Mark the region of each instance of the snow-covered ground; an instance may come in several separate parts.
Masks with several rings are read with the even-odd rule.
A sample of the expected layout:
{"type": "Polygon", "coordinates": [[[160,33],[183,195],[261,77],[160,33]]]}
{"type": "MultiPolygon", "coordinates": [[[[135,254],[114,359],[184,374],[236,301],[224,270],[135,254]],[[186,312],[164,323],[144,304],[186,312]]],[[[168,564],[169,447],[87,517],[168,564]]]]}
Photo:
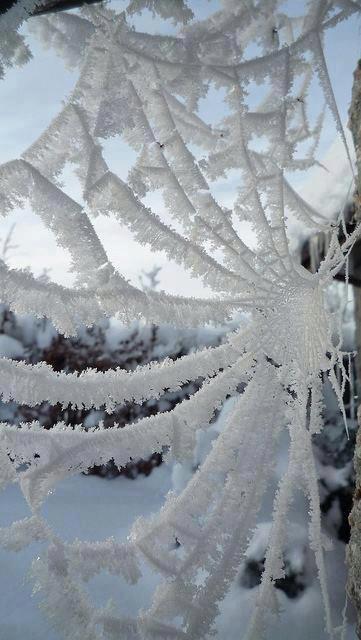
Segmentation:
{"type": "MultiPolygon", "coordinates": [[[[181,484],[187,474],[164,463],[148,477],[140,476],[135,480],[120,477],[110,480],[92,476],[75,476],[59,484],[53,494],[49,496],[42,513],[53,528],[66,541],[77,539],[95,541],[111,536],[124,541],[136,516],[149,514],[159,509],[168,490],[181,484]]],[[[311,555],[306,551],[307,535],[305,528],[305,513],[307,506],[300,496],[294,503],[289,528],[291,544],[289,558],[295,567],[300,563],[305,565],[307,587],[297,598],[289,599],[282,591],[276,590],[283,613],[279,619],[273,618],[268,640],[327,640],[323,627],[323,613],[321,596],[311,555]]],[[[26,575],[33,558],[37,557],[44,547],[39,542],[17,553],[1,551],[0,556],[1,577],[0,600],[0,639],[5,640],[60,640],[61,636],[51,628],[38,607],[39,602],[36,594],[31,598],[32,585],[26,575]]],[[[159,579],[144,563],[142,578],[137,585],[131,587],[120,578],[103,572],[86,585],[95,606],[105,605],[111,598],[121,612],[131,615],[150,604],[151,595],[159,579]]],[[[239,640],[245,628],[256,599],[258,587],[250,588],[243,587],[239,575],[230,592],[220,606],[221,613],[217,619],[217,637],[221,640],[239,640]]],[[[344,544],[336,542],[332,551],[327,554],[332,605],[335,625],[341,624],[340,613],[344,604],[345,567],[344,562],[344,544]]],[[[18,488],[12,485],[0,495],[1,526],[5,526],[28,515],[28,508],[18,488]]],[[[261,523],[250,546],[249,555],[261,558],[267,536],[271,494],[284,462],[282,454],[273,481],[260,516],[261,523]]],[[[345,640],[356,639],[352,626],[348,626],[345,640]]]]}
{"type": "MultiPolygon", "coordinates": [[[[159,508],[163,503],[165,494],[171,486],[171,469],[163,464],[148,477],[139,476],[135,481],[120,477],[110,480],[102,479],[96,476],[75,476],[59,484],[54,492],[48,499],[42,512],[51,526],[66,541],[77,539],[94,541],[112,536],[119,540],[125,539],[135,518],[140,515],[148,515],[159,508]]],[[[5,640],[57,640],[61,637],[50,628],[38,606],[37,597],[31,597],[32,585],[30,581],[24,579],[32,561],[44,549],[44,545],[39,543],[17,553],[0,551],[0,561],[2,584],[0,591],[0,639],[5,640]]],[[[157,582],[157,577],[144,567],[145,577],[134,587],[129,587],[122,579],[104,573],[90,581],[88,587],[92,598],[97,605],[105,604],[112,597],[121,610],[130,614],[149,603],[151,594],[157,582]]],[[[0,495],[1,525],[5,526],[30,514],[20,491],[16,486],[11,486],[0,495]]]]}

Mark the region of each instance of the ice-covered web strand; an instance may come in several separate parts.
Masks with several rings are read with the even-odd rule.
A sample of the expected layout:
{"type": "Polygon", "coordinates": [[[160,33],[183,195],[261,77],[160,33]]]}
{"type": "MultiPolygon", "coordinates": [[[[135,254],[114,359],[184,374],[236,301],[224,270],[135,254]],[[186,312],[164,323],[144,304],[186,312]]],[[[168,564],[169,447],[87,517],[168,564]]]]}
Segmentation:
{"type": "MultiPolygon", "coordinates": [[[[168,133],[162,135],[163,145],[166,151],[158,154],[159,161],[164,162],[170,177],[176,181],[176,188],[180,188],[184,196],[197,216],[197,210],[194,206],[189,198],[194,198],[196,194],[195,192],[190,196],[184,189],[176,176],[177,169],[175,164],[172,169],[166,159],[167,152],[169,148],[169,142],[176,132],[176,125],[171,114],[166,100],[162,98],[162,104],[166,109],[168,116],[167,120],[168,133]]],[[[207,186],[197,168],[188,149],[185,146],[181,136],[177,132],[177,139],[180,143],[183,150],[182,175],[184,172],[184,161],[189,165],[189,175],[196,176],[201,186],[207,186]]],[[[236,238],[242,253],[246,252],[249,256],[255,257],[247,246],[237,237],[234,230],[230,225],[228,217],[224,215],[223,210],[217,206],[217,211],[221,216],[229,232],[231,232],[231,238],[236,238]]],[[[241,259],[243,265],[241,270],[241,274],[249,272],[252,268],[238,253],[234,251],[233,262],[236,263],[235,256],[240,260],[241,259]]],[[[146,119],[147,126],[153,145],[156,145],[156,138],[150,125],[148,119],[146,119]]],[[[141,101],[133,83],[131,81],[132,90],[136,97],[137,102],[143,110],[141,101]]],[[[217,237],[223,247],[227,246],[222,238],[217,233],[217,237]]],[[[203,221],[206,228],[214,234],[213,228],[203,221]]],[[[210,199],[211,208],[217,205],[214,200],[210,199]]],[[[257,278],[257,273],[253,271],[254,278],[257,278]]],[[[157,71],[156,76],[159,80],[159,74],[157,71]]],[[[159,91],[157,95],[159,100],[159,91]]],[[[154,147],[159,151],[157,146],[154,147]]]]}
{"type": "Polygon", "coordinates": [[[5,264],[0,262],[0,295],[3,302],[9,305],[10,309],[19,314],[31,313],[40,318],[45,317],[51,320],[56,328],[65,336],[75,335],[80,325],[89,326],[102,320],[106,317],[116,316],[125,323],[129,323],[136,317],[142,317],[149,322],[169,324],[179,327],[201,325],[209,323],[219,324],[232,317],[233,313],[240,309],[250,310],[265,305],[268,299],[266,295],[255,297],[252,292],[232,297],[197,298],[185,297],[156,292],[146,292],[133,288],[124,291],[123,287],[112,283],[111,278],[109,284],[95,289],[90,287],[77,288],[65,287],[56,283],[45,284],[27,272],[8,268],[5,264]]]}
{"type": "Polygon", "coordinates": [[[117,403],[132,402],[141,403],[150,398],[159,398],[165,390],[172,391],[178,390],[181,385],[198,378],[210,378],[223,368],[233,363],[239,356],[233,344],[226,344],[218,347],[211,347],[185,356],[175,361],[169,359],[140,366],[133,373],[119,369],[102,372],[92,369],[88,369],[81,373],[71,373],[57,372],[49,365],[42,363],[31,365],[4,358],[0,359],[0,384],[2,400],[6,402],[13,400],[19,403],[34,406],[45,401],[51,404],[61,403],[64,407],[68,405],[80,408],[99,408],[104,405],[109,414],[117,403]]]}
{"type": "MultiPolygon", "coordinates": [[[[280,389],[277,380],[266,376],[270,383],[259,413],[252,421],[253,428],[251,437],[242,423],[242,413],[252,401],[252,391],[265,374],[258,370],[244,395],[238,401],[231,415],[225,432],[221,435],[204,466],[191,482],[191,486],[185,491],[192,491],[197,503],[191,502],[189,515],[190,535],[188,525],[182,526],[182,515],[187,504],[182,495],[162,511],[163,526],[170,529],[169,535],[175,532],[187,552],[180,560],[179,567],[171,583],[165,583],[155,595],[154,603],[150,612],[154,615],[167,608],[176,593],[182,592],[183,585],[196,578],[197,566],[210,575],[203,586],[198,588],[194,600],[188,603],[186,633],[187,638],[203,637],[212,627],[217,608],[217,603],[226,593],[242,559],[248,532],[253,526],[265,485],[273,463],[272,450],[276,443],[275,433],[280,427],[276,410],[270,418],[269,429],[265,430],[263,409],[269,402],[268,393],[279,395],[280,389]],[[212,493],[217,493],[217,480],[222,469],[226,471],[230,463],[231,467],[226,476],[224,487],[215,505],[208,514],[212,493]],[[264,437],[259,456],[262,471],[255,478],[254,453],[255,441],[259,439],[260,431],[264,437]],[[243,428],[239,440],[236,459],[234,453],[233,439],[237,437],[237,424],[240,420],[243,428]],[[200,531],[192,533],[196,513],[201,522],[204,513],[206,521],[198,526],[200,531]],[[230,526],[225,532],[220,524],[226,519],[230,526]],[[206,485],[210,485],[207,490],[202,490],[201,480],[206,485]],[[218,567],[214,566],[214,557],[218,557],[218,567]],[[176,520],[168,515],[169,511],[177,516],[176,520]],[[239,486],[241,477],[244,489],[240,491],[239,486]]],[[[156,528],[147,550],[148,555],[160,532],[156,528]]],[[[162,555],[168,552],[163,548],[162,555]]]]}
{"type": "MultiPolygon", "coordinates": [[[[57,557],[59,570],[64,576],[63,562],[61,562],[61,553],[65,553],[67,564],[71,563],[73,573],[74,569],[73,562],[79,569],[80,575],[86,580],[102,568],[106,568],[116,552],[117,562],[111,569],[114,574],[120,570],[125,577],[133,581],[139,577],[134,562],[134,553],[131,546],[117,545],[110,541],[95,545],[85,543],[65,546],[55,539],[51,549],[51,555],[47,557],[50,562],[50,570],[55,572],[56,566],[55,561],[57,557]]],[[[6,547],[17,547],[31,534],[34,539],[45,539],[49,535],[48,530],[38,518],[34,517],[15,524],[12,529],[7,532],[0,531],[0,542],[6,547]]],[[[230,473],[235,476],[232,491],[230,485],[225,494],[226,500],[220,503],[219,507],[220,511],[217,518],[222,520],[227,514],[227,508],[231,509],[230,514],[238,520],[244,530],[249,519],[244,519],[243,515],[247,510],[248,516],[252,507],[245,498],[245,494],[238,492],[238,477],[240,468],[230,473]],[[241,512],[235,508],[240,499],[242,506],[241,512]]],[[[229,464],[228,458],[231,454],[229,438],[230,434],[226,434],[217,442],[216,449],[212,454],[201,474],[210,474],[209,479],[217,472],[217,465],[222,465],[225,472],[229,464]],[[224,459],[219,450],[223,450],[224,459]]],[[[255,448],[245,432],[243,438],[244,444],[247,448],[249,463],[249,471],[253,475],[255,471],[255,466],[251,455],[255,453],[255,448]]],[[[271,441],[275,445],[273,432],[269,429],[268,434],[270,441],[266,440],[263,445],[265,457],[265,470],[270,463],[269,458],[271,441]]],[[[226,555],[229,564],[235,553],[241,558],[241,554],[238,542],[238,537],[243,538],[237,528],[234,534],[234,553],[226,555]]],[[[210,492],[206,492],[204,497],[199,489],[200,476],[195,478],[194,489],[198,488],[197,494],[200,501],[199,508],[205,510],[204,499],[210,492]]],[[[233,437],[237,442],[237,426],[240,415],[238,409],[230,421],[230,426],[233,430],[233,437]]],[[[222,536],[221,528],[217,524],[216,514],[212,514],[212,521],[213,537],[217,532],[217,538],[222,536]]],[[[193,631],[188,630],[185,637],[197,637],[199,624],[193,620],[191,624],[193,631]]],[[[246,395],[238,400],[238,404],[244,404],[251,395],[251,387],[246,395]]],[[[242,446],[237,458],[241,464],[246,452],[242,446]]],[[[231,574],[227,573],[227,581],[221,582],[224,591],[235,569],[234,567],[231,574]]],[[[134,539],[133,543],[144,552],[144,547],[140,540],[134,539]]],[[[169,520],[166,510],[162,512],[164,521],[163,528],[169,520]]],[[[185,532],[181,527],[179,535],[183,544],[185,532]]],[[[35,564],[35,573],[39,571],[39,567],[43,563],[39,560],[35,564]]],[[[259,477],[260,487],[265,480],[266,473],[259,477]]],[[[261,416],[256,421],[259,428],[263,428],[261,416]]],[[[180,496],[182,503],[187,508],[186,496],[180,496]]],[[[201,547],[199,551],[204,559],[208,556],[201,547]]],[[[213,594],[216,599],[220,596],[219,589],[213,594]]],[[[154,559],[159,569],[165,569],[164,564],[159,566],[155,558],[154,559]]],[[[273,416],[278,426],[277,415],[276,409],[273,416]]],[[[268,408],[269,400],[265,396],[264,403],[268,408]]],[[[194,563],[188,558],[187,564],[192,567],[194,563]]],[[[270,397],[274,391],[272,385],[269,389],[270,397]]],[[[211,537],[208,531],[207,539],[211,545],[211,537]]],[[[262,498],[262,490],[260,489],[258,498],[262,498]]],[[[174,525],[171,518],[170,523],[173,531],[174,525]]],[[[182,575],[186,568],[183,562],[182,575]]],[[[257,383],[257,378],[253,382],[253,388],[257,383]]],[[[257,431],[253,433],[255,440],[257,431]]],[[[262,372],[263,378],[268,378],[262,372]]],[[[217,576],[212,576],[214,581],[217,576]]],[[[40,586],[44,589],[44,583],[40,586]]],[[[213,620],[211,616],[209,623],[213,620]]],[[[204,541],[204,534],[201,539],[204,541]]],[[[173,507],[172,512],[176,512],[173,507]]]]}
{"type": "Polygon", "coordinates": [[[317,393],[312,393],[311,413],[310,422],[307,426],[307,406],[308,390],[306,386],[301,390],[297,384],[297,397],[289,402],[290,435],[291,439],[288,467],[279,484],[274,503],[273,520],[265,558],[265,567],[253,615],[250,621],[246,636],[247,640],[256,640],[256,638],[263,637],[268,627],[267,614],[270,608],[275,614],[279,611],[275,587],[275,580],[284,577],[284,571],[283,548],[287,533],[287,521],[289,509],[296,486],[301,486],[310,502],[310,519],[309,526],[311,547],[314,551],[320,581],[326,619],[327,630],[331,639],[333,635],[333,629],[325,568],[323,556],[323,549],[325,542],[321,529],[318,482],[312,449],[312,434],[320,430],[322,405],[319,401],[322,391],[319,383],[317,393]],[[317,405],[319,410],[314,411],[317,405]]]}
{"type": "Polygon", "coordinates": [[[244,373],[252,366],[253,355],[246,355],[240,357],[233,366],[228,367],[216,377],[205,382],[199,391],[169,412],[141,419],[137,422],[119,429],[116,425],[109,429],[99,429],[84,431],[81,427],[73,430],[63,423],[59,423],[45,434],[38,423],[22,424],[18,429],[4,424],[1,429],[2,447],[19,461],[33,461],[31,466],[19,477],[25,497],[34,508],[40,505],[50,487],[63,478],[112,458],[117,466],[123,466],[132,458],[140,457],[145,458],[155,451],[161,452],[164,447],[171,447],[173,456],[177,459],[186,459],[191,456],[195,443],[195,433],[197,428],[206,427],[215,410],[219,409],[228,395],[234,393],[244,373]],[[34,463],[34,453],[40,457],[34,463]]]}
{"type": "MultiPolygon", "coordinates": [[[[21,482],[22,488],[25,493],[26,496],[28,494],[27,489],[29,489],[29,485],[27,480],[25,478],[21,480],[21,482]]],[[[100,567],[104,568],[104,562],[105,564],[107,559],[103,558],[103,554],[102,554],[99,559],[101,560],[101,564],[99,565],[98,569],[100,569],[100,567]]],[[[124,555],[126,556],[127,560],[127,566],[129,566],[129,559],[128,559],[130,548],[127,552],[125,548],[124,551],[124,555]]],[[[49,485],[45,483],[45,489],[46,495],[49,491],[49,485]]],[[[121,549],[123,547],[118,545],[119,549],[117,547],[117,556],[119,560],[119,552],[121,549]]],[[[64,575],[64,571],[61,568],[60,559],[59,561],[59,571],[60,569],[62,575],[64,575]]],[[[70,588],[66,588],[65,590],[64,588],[65,593],[69,593],[69,589],[70,588]]],[[[40,531],[41,532],[36,534],[41,536],[45,533],[41,531],[40,531]]],[[[68,559],[72,560],[74,555],[70,554],[70,558],[68,559]]],[[[42,492],[44,495],[44,484],[42,487],[42,492]]],[[[83,552],[85,553],[86,546],[85,548],[83,544],[82,548],[85,550],[83,552]]],[[[5,534],[5,542],[6,540],[6,532],[4,532],[5,534]]],[[[107,549],[107,545],[105,543],[105,549],[107,549]]],[[[49,612],[51,611],[51,607],[49,607],[49,612]]],[[[52,468],[52,472],[54,472],[54,468],[52,468]]],[[[67,558],[69,555],[69,553],[67,553],[67,558]]],[[[122,571],[124,571],[124,567],[123,566],[122,571]]],[[[70,591],[72,592],[73,590],[72,588],[70,591]]],[[[26,523],[26,527],[27,525],[29,523],[26,523]]],[[[56,463],[54,466],[55,466],[56,469],[56,463]]],[[[15,533],[13,532],[8,532],[11,533],[15,533]]],[[[44,587],[44,583],[42,586],[44,587]]],[[[101,549],[98,550],[101,551],[101,549]]],[[[94,553],[94,548],[93,551],[94,553]]],[[[49,598],[49,593],[48,596],[49,598]]]]}
{"type": "Polygon", "coordinates": [[[45,4],[46,0],[20,0],[8,9],[5,13],[1,15],[0,26],[0,32],[7,33],[5,32],[12,31],[16,32],[20,27],[24,21],[28,19],[35,9],[41,7],[41,5],[45,4]]]}

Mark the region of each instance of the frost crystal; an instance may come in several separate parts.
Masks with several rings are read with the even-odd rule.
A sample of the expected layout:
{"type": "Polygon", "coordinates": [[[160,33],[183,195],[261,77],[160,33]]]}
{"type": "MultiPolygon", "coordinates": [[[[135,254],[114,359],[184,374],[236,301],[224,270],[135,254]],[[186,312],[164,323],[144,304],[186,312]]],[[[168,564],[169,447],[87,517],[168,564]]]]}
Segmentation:
{"type": "MultiPolygon", "coordinates": [[[[246,312],[239,328],[230,332],[225,344],[187,355],[175,362],[153,363],[131,372],[86,370],[82,375],[58,373],[46,364],[31,365],[6,359],[0,360],[0,388],[3,399],[34,405],[43,401],[112,410],[116,403],[132,400],[140,403],[197,378],[205,380],[197,393],[168,412],[145,418],[122,429],[70,428],[60,422],[47,432],[38,423],[0,427],[0,485],[18,481],[32,515],[0,531],[0,544],[15,551],[34,540],[48,540],[48,550],[32,566],[37,590],[42,592],[45,610],[67,639],[172,638],[199,640],[211,633],[220,602],[234,579],[245,552],[274,463],[274,455],[280,433],[288,428],[290,439],[289,464],[277,490],[261,586],[246,638],[259,640],[265,632],[267,610],[278,610],[274,582],[284,576],[283,551],[289,509],[295,489],[300,487],[309,501],[309,540],[316,559],[328,633],[334,635],[324,562],[325,541],[321,529],[317,473],[312,450],[312,435],[322,429],[322,378],[328,375],[342,405],[342,393],[333,369],[343,360],[325,304],[325,289],[347,258],[359,230],[340,241],[333,226],[294,189],[288,176],[315,164],[325,109],[330,111],[350,157],[323,53],[323,33],[361,8],[350,0],[307,0],[302,16],[289,17],[280,0],[222,0],[220,10],[198,23],[184,0],[133,0],[122,14],[102,5],[34,20],[33,31],[80,71],[75,88],[47,129],[19,158],[0,166],[0,205],[3,216],[27,201],[71,256],[78,283],[73,289],[37,279],[28,272],[11,269],[1,260],[0,298],[15,311],[49,317],[60,331],[70,336],[82,322],[89,325],[113,314],[125,321],[141,316],[148,321],[186,325],[225,321],[238,311],[246,312]],[[111,538],[98,543],[61,541],[42,518],[39,507],[59,480],[113,457],[118,466],[166,448],[176,461],[191,459],[198,429],[207,429],[213,415],[242,382],[245,386],[204,463],[179,495],[169,494],[159,515],[135,522],[129,540],[122,545],[111,538]],[[181,297],[133,287],[111,264],[90,220],[100,213],[112,216],[130,229],[138,242],[163,251],[214,291],[209,299],[181,297]],[[104,569],[133,583],[141,579],[140,560],[146,560],[163,578],[148,609],[132,620],[112,608],[96,609],[89,602],[81,584],[104,569]],[[307,273],[289,247],[288,220],[296,217],[308,231],[323,230],[331,233],[327,254],[317,273],[307,273]],[[126,181],[108,168],[101,142],[118,134],[137,154],[126,181]],[[177,25],[177,35],[165,36],[137,32],[128,21],[145,8],[177,25]],[[223,94],[225,103],[223,119],[211,127],[200,114],[199,103],[213,86],[223,94]],[[221,205],[214,197],[211,183],[231,171],[238,177],[238,193],[232,210],[221,205]],[[62,189],[58,178],[67,162],[73,165],[82,185],[84,206],[73,200],[62,189]],[[307,113],[311,82],[319,82],[325,104],[312,124],[307,113]],[[165,221],[144,202],[146,194],[160,190],[168,213],[165,221]],[[248,103],[251,84],[268,89],[254,107],[248,103]],[[249,247],[238,232],[244,222],[254,231],[256,242],[249,247]],[[257,44],[257,56],[247,54],[257,44]],[[174,540],[182,540],[176,553],[174,540]]],[[[16,30],[35,2],[21,1],[3,17],[0,32],[8,35],[0,46],[2,66],[25,61],[27,50],[16,30]]]]}

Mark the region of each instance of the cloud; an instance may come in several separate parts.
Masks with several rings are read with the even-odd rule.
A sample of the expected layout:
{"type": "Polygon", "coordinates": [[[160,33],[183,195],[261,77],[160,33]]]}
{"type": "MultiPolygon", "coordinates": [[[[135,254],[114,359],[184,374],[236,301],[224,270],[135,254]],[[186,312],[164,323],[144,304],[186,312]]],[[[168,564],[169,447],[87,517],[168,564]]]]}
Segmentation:
{"type": "MultiPolygon", "coordinates": [[[[333,218],[343,205],[347,196],[348,192],[352,195],[352,172],[347,158],[342,140],[338,136],[332,143],[323,158],[321,162],[325,169],[318,166],[313,168],[307,180],[302,187],[302,191],[303,197],[321,213],[329,218],[333,218]]],[[[351,135],[347,133],[348,146],[353,152],[353,147],[351,135]]]]}

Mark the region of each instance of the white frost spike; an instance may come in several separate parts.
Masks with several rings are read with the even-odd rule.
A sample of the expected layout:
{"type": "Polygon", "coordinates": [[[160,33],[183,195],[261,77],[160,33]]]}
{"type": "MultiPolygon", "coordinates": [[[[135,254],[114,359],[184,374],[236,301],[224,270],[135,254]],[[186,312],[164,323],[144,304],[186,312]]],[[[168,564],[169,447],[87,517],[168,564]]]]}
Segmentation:
{"type": "Polygon", "coordinates": [[[19,551],[29,544],[31,542],[47,540],[50,536],[50,528],[37,516],[34,516],[15,522],[7,528],[0,528],[0,545],[7,550],[15,551],[19,551]]]}

